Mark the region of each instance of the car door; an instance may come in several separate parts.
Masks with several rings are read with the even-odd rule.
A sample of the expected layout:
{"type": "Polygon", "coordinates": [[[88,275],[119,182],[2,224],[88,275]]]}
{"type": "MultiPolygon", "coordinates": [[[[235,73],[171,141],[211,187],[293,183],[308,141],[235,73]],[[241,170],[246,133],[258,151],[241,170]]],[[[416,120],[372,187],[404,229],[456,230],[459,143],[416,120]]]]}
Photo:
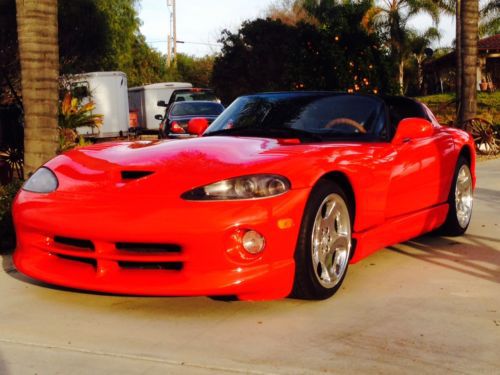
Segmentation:
{"type": "MultiPolygon", "coordinates": [[[[414,137],[402,143],[393,145],[396,154],[392,168],[389,185],[385,217],[388,219],[415,212],[437,205],[446,201],[449,190],[449,161],[442,155],[452,155],[453,141],[434,124],[432,134],[421,137],[414,137]]],[[[427,117],[423,111],[419,112],[414,105],[419,103],[412,102],[410,109],[406,108],[401,119],[411,117],[427,117]]]]}

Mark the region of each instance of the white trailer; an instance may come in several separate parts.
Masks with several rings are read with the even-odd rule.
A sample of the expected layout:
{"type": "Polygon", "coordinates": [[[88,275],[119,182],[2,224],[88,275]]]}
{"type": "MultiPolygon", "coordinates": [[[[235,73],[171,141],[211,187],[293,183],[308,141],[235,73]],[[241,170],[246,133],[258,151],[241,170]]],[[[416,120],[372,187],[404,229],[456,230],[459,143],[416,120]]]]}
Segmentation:
{"type": "Polygon", "coordinates": [[[175,90],[180,89],[188,89],[193,87],[191,83],[175,82],[164,82],[137,87],[133,87],[128,90],[129,106],[131,112],[137,112],[137,126],[143,130],[158,130],[159,128],[160,121],[155,119],[155,115],[159,114],[163,115],[165,110],[164,108],[156,106],[158,101],[163,100],[168,103],[170,97],[175,90]]]}
{"type": "Polygon", "coordinates": [[[69,85],[73,94],[81,98],[84,102],[92,100],[96,106],[92,113],[103,115],[103,125],[99,128],[82,127],[77,129],[78,133],[85,136],[100,138],[111,138],[126,135],[129,129],[129,116],[127,76],[122,72],[92,72],[75,75],[69,77],[69,85]]]}

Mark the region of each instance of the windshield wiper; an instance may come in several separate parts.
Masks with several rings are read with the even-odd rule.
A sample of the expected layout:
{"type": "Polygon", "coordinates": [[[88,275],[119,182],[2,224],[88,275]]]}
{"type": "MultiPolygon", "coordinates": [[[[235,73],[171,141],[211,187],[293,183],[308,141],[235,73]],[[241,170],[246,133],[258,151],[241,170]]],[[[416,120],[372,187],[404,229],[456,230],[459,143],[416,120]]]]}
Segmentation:
{"type": "Polygon", "coordinates": [[[322,141],[325,139],[320,135],[303,130],[292,128],[287,128],[267,127],[263,128],[247,127],[241,128],[235,128],[225,129],[213,131],[204,135],[204,136],[227,135],[261,136],[273,138],[297,138],[301,140],[322,141]]]}

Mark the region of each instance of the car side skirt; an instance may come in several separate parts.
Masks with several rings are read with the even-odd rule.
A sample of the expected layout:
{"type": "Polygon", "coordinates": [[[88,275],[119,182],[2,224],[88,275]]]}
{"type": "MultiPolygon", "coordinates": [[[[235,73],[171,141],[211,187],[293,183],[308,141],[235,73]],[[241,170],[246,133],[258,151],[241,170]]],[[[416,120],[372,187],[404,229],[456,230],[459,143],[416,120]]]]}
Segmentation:
{"type": "Polygon", "coordinates": [[[355,263],[368,256],[378,250],[388,246],[403,242],[433,230],[442,225],[445,221],[449,208],[448,204],[440,204],[411,214],[389,220],[381,225],[362,232],[353,233],[353,237],[356,241],[356,246],[354,255],[350,263],[355,263]]]}

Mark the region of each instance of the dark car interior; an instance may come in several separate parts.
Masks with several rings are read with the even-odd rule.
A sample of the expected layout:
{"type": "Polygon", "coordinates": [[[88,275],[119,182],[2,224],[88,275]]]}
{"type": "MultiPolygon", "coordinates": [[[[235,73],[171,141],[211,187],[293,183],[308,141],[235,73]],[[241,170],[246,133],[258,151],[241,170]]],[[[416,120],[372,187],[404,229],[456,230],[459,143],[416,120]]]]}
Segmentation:
{"type": "Polygon", "coordinates": [[[407,118],[422,118],[430,121],[430,120],[424,108],[417,102],[411,99],[403,97],[397,96],[386,96],[388,97],[383,97],[388,111],[390,136],[391,140],[396,131],[397,127],[401,120],[407,118]]]}
{"type": "Polygon", "coordinates": [[[323,92],[296,92],[292,93],[267,93],[248,96],[237,99],[209,128],[205,135],[266,135],[281,136],[287,132],[294,135],[303,134],[304,138],[325,139],[331,138],[338,139],[357,139],[367,141],[390,141],[394,136],[398,125],[402,119],[416,117],[431,121],[425,107],[413,99],[397,96],[380,96],[323,92]]]}

